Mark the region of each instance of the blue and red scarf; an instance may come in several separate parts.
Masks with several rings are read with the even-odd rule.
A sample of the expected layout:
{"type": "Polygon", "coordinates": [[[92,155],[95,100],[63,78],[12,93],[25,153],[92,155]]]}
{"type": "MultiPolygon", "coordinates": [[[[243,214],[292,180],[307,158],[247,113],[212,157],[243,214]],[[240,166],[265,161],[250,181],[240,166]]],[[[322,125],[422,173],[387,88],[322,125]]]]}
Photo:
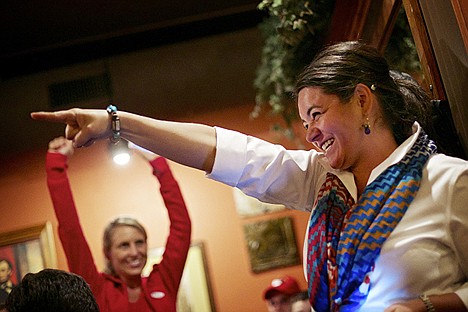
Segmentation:
{"type": "Polygon", "coordinates": [[[316,312],[335,311],[358,311],[365,301],[371,286],[369,276],[380,253],[383,244],[402,218],[419,189],[423,168],[431,154],[436,153],[436,146],[421,129],[420,133],[414,145],[401,161],[389,167],[365,188],[356,204],[344,185],[334,174],[328,173],[326,179],[319,192],[315,206],[309,222],[308,237],[307,271],[309,283],[309,299],[316,312]]]}

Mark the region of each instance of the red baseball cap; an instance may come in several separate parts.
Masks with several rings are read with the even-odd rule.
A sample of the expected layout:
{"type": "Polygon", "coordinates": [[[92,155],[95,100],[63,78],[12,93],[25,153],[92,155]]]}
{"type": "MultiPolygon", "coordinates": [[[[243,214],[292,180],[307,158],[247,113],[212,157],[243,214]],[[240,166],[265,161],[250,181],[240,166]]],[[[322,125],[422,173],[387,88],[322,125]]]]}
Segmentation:
{"type": "Polygon", "coordinates": [[[297,282],[293,277],[289,276],[284,276],[283,278],[279,278],[272,280],[271,284],[264,291],[264,296],[263,296],[265,300],[269,299],[274,295],[278,293],[285,294],[283,295],[291,296],[299,292],[300,292],[300,288],[297,282]]]}

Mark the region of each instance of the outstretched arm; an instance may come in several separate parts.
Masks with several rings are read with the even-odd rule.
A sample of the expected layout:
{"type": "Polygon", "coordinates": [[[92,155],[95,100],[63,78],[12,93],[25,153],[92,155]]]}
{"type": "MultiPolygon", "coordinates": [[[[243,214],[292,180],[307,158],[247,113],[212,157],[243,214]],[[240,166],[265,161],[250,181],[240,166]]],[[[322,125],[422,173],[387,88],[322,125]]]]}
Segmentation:
{"type": "MultiPolygon", "coordinates": [[[[165,121],[150,118],[126,112],[118,111],[122,137],[159,155],[184,165],[203,170],[209,173],[212,169],[216,151],[216,133],[213,127],[200,124],[165,121]]],[[[75,147],[89,146],[96,140],[110,137],[112,133],[111,128],[111,120],[106,110],[74,109],[52,112],[35,112],[30,114],[33,119],[53,122],[57,122],[66,124],[65,134],[68,140],[72,140],[75,147]]]]}

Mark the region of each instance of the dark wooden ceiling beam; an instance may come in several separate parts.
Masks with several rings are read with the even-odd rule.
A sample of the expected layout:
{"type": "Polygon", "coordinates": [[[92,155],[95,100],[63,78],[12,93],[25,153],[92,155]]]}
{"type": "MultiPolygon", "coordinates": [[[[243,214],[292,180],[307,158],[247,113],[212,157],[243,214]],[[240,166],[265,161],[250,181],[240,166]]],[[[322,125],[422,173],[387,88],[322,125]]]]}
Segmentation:
{"type": "Polygon", "coordinates": [[[258,25],[266,14],[253,6],[246,10],[231,10],[228,14],[207,16],[193,20],[187,19],[161,27],[155,27],[137,32],[125,33],[89,40],[73,42],[11,55],[0,55],[0,79],[6,79],[60,67],[112,56],[130,52],[174,43],[197,38],[250,28],[258,25]]]}

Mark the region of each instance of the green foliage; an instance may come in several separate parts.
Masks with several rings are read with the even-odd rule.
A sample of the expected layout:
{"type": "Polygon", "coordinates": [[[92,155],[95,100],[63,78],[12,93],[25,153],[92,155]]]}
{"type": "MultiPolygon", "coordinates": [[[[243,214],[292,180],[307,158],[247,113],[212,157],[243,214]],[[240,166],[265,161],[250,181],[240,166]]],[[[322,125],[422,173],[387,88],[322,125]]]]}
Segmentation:
{"type": "Polygon", "coordinates": [[[257,75],[254,85],[257,91],[256,105],[251,115],[256,118],[261,112],[265,105],[269,106],[271,113],[282,117],[286,124],[286,129],[278,125],[274,125],[275,130],[284,132],[285,136],[292,137],[291,125],[297,118],[297,110],[291,98],[290,94],[293,89],[296,77],[301,70],[310,62],[317,51],[322,45],[323,40],[329,27],[335,1],[325,0],[313,0],[309,1],[299,0],[264,0],[258,5],[259,9],[268,11],[268,16],[259,26],[265,39],[265,43],[262,52],[262,59],[257,71],[257,75]]]}
{"type": "MultiPolygon", "coordinates": [[[[268,16],[259,26],[265,40],[262,52],[261,63],[257,69],[254,85],[256,92],[256,104],[251,114],[253,118],[257,117],[265,110],[272,114],[280,116],[285,123],[285,127],[278,124],[273,125],[274,130],[280,132],[290,138],[295,139],[291,124],[298,119],[297,108],[291,97],[296,77],[303,68],[308,65],[317,52],[322,46],[331,22],[335,0],[264,0],[257,7],[268,12],[268,16]]],[[[419,61],[404,10],[402,8],[395,26],[385,55],[393,68],[408,72],[419,71],[419,61]]]]}
{"type": "Polygon", "coordinates": [[[392,34],[390,38],[385,52],[385,56],[392,68],[401,71],[409,73],[414,73],[421,72],[421,67],[417,51],[404,9],[402,8],[399,13],[392,34]]]}

